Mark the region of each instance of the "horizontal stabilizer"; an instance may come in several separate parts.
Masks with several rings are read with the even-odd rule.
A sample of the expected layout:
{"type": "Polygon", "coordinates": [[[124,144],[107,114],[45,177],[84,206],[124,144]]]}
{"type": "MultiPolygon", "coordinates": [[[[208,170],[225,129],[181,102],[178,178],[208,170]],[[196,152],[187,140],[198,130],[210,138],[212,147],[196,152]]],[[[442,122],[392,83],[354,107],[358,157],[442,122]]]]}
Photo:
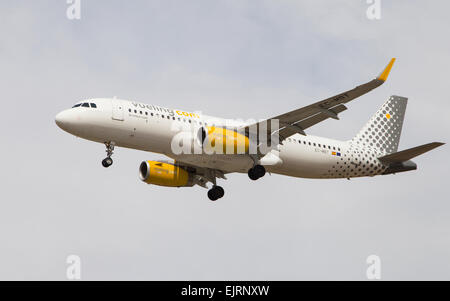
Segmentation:
{"type": "Polygon", "coordinates": [[[387,164],[404,162],[409,160],[415,157],[427,152],[444,144],[445,143],[438,142],[434,142],[432,143],[431,143],[419,146],[405,150],[380,157],[378,159],[382,162],[387,164]]]}

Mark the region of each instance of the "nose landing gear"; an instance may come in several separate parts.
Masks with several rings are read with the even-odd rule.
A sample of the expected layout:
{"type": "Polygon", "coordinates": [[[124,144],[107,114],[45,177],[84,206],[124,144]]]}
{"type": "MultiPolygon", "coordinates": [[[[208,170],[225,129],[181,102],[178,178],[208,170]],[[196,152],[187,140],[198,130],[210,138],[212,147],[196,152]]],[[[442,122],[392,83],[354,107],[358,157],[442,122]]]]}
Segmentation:
{"type": "Polygon", "coordinates": [[[265,166],[259,165],[255,165],[254,167],[249,169],[248,171],[248,175],[250,179],[254,181],[257,180],[265,175],[266,171],[264,167],[265,166]]]}
{"type": "Polygon", "coordinates": [[[106,158],[102,160],[102,166],[106,168],[107,168],[113,164],[113,161],[111,157],[113,153],[114,149],[114,142],[105,142],[107,156],[106,158]]]}

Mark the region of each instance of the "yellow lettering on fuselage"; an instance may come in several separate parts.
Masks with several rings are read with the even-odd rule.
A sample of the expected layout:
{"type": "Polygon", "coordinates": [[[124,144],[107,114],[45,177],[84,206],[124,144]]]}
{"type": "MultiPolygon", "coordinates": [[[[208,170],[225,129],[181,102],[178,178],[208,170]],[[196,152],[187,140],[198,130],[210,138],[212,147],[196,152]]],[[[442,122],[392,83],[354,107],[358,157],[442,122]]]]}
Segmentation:
{"type": "Polygon", "coordinates": [[[200,118],[200,116],[198,114],[187,112],[177,110],[176,113],[181,116],[187,117],[200,118]]]}

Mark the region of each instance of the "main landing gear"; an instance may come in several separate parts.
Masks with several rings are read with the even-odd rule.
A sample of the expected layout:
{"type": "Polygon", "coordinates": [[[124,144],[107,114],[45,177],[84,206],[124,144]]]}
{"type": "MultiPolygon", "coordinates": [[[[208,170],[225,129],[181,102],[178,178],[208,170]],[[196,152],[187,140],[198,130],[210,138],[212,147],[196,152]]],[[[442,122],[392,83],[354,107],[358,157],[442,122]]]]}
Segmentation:
{"type": "Polygon", "coordinates": [[[208,190],[208,194],[207,192],[208,197],[211,201],[215,201],[223,197],[225,193],[223,188],[222,187],[217,185],[217,178],[226,179],[226,178],[223,172],[219,170],[213,169],[205,169],[204,172],[203,177],[205,181],[202,186],[206,188],[208,187],[204,184],[211,181],[212,185],[212,188],[208,190]]]}
{"type": "Polygon", "coordinates": [[[103,167],[107,168],[113,164],[113,161],[111,157],[113,153],[114,149],[114,143],[112,142],[107,142],[105,143],[107,156],[106,158],[102,160],[102,163],[103,167]]]}
{"type": "Polygon", "coordinates": [[[208,197],[211,201],[215,201],[223,197],[225,192],[224,193],[224,189],[220,186],[214,185],[208,192],[208,197]]]}
{"type": "Polygon", "coordinates": [[[255,181],[264,176],[266,172],[265,168],[261,165],[255,165],[254,167],[249,169],[248,171],[248,175],[250,179],[255,181]]]}

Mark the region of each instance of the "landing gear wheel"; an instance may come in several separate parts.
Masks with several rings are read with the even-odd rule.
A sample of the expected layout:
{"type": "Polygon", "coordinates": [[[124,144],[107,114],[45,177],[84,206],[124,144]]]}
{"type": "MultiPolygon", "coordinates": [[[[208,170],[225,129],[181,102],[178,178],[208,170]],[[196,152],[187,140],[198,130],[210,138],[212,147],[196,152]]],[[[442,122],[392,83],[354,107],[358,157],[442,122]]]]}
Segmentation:
{"type": "Polygon", "coordinates": [[[252,168],[248,170],[248,175],[251,180],[255,181],[259,178],[254,169],[252,168]]]}
{"type": "Polygon", "coordinates": [[[257,165],[253,168],[255,172],[258,177],[259,178],[263,177],[266,173],[266,172],[265,168],[261,165],[257,165]]]}
{"type": "Polygon", "coordinates": [[[212,201],[216,201],[218,198],[214,190],[215,189],[210,189],[207,194],[209,199],[212,201]]]}
{"type": "Polygon", "coordinates": [[[102,163],[103,167],[107,168],[113,164],[113,160],[109,157],[105,158],[103,161],[102,159],[102,163]]]}
{"type": "Polygon", "coordinates": [[[223,197],[225,192],[224,193],[224,189],[220,186],[216,186],[216,189],[220,199],[221,198],[223,197]]]}
{"type": "Polygon", "coordinates": [[[220,186],[212,186],[214,187],[210,189],[207,194],[209,199],[212,201],[215,201],[223,197],[224,195],[224,189],[220,186]]]}
{"type": "Polygon", "coordinates": [[[248,170],[248,175],[250,179],[254,181],[257,180],[262,177],[266,174],[266,172],[265,168],[261,165],[255,165],[254,167],[248,170]]]}

